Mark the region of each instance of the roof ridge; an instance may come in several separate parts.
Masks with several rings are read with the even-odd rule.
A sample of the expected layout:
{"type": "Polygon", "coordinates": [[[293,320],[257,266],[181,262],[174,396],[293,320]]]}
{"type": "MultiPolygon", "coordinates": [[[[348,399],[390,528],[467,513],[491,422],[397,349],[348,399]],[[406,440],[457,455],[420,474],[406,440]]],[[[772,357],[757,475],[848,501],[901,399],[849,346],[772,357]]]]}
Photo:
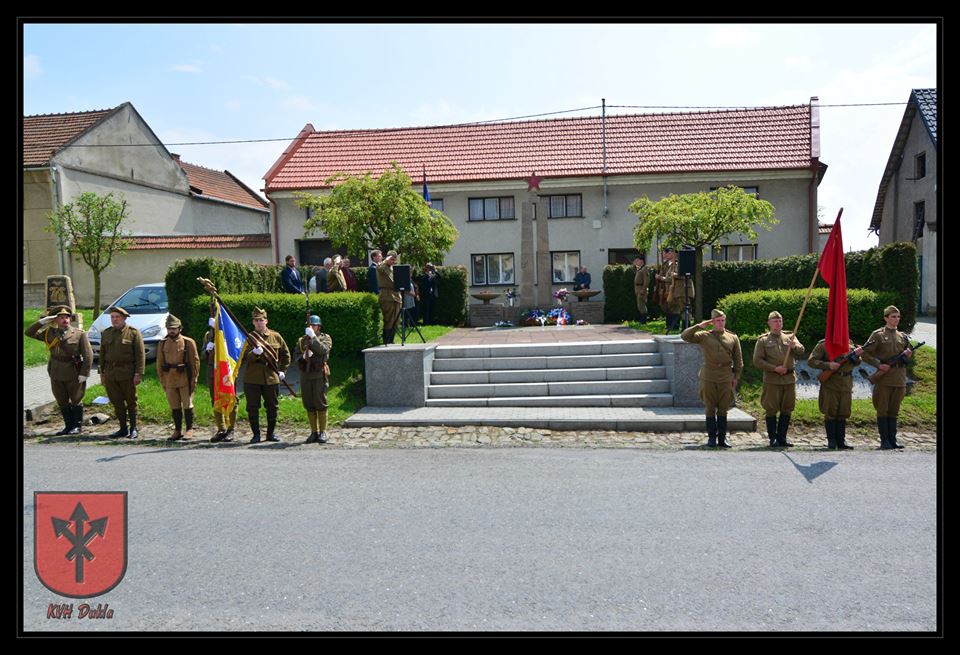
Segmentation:
{"type": "Polygon", "coordinates": [[[24,115],[24,118],[59,117],[72,116],[79,116],[113,111],[116,107],[103,109],[75,112],[54,113],[46,114],[24,115]]]}

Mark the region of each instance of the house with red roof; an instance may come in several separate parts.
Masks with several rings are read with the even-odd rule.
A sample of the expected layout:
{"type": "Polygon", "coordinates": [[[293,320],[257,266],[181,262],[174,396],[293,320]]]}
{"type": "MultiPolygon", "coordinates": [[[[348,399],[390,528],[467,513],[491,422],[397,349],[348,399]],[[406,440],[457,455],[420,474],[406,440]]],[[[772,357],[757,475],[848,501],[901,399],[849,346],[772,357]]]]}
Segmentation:
{"type": "MultiPolygon", "coordinates": [[[[635,253],[632,234],[638,218],[627,207],[644,193],[651,199],[736,184],[773,203],[779,223],[772,232],[761,231],[755,243],[732,237],[708,254],[708,260],[742,260],[817,252],[820,243],[816,190],[827,168],[820,160],[819,111],[816,97],[805,105],[713,111],[604,116],[412,128],[318,131],[308,124],[265,175],[265,192],[271,204],[276,262],[286,252],[296,254],[301,262],[312,263],[307,253],[330,254],[331,242],[320,236],[304,236],[305,210],[296,205],[296,191],[329,192],[324,180],[335,173],[378,175],[396,161],[419,187],[425,172],[433,205],[450,217],[461,235],[443,263],[464,265],[470,272],[471,291],[502,290],[520,284],[522,204],[532,198],[537,204],[536,222],[547,220],[549,228],[534,240],[536,284],[548,284],[554,289],[571,285],[578,266],[586,266],[593,276],[593,288],[602,288],[600,276],[605,264],[631,261],[635,253]],[[535,174],[540,186],[530,191],[528,181],[535,174]]],[[[656,261],[655,252],[648,252],[647,263],[656,261]]]]}
{"type": "Polygon", "coordinates": [[[880,246],[899,241],[913,242],[918,249],[920,277],[920,311],[925,314],[937,315],[937,237],[938,213],[937,190],[938,158],[938,133],[937,89],[913,89],[911,93],[880,182],[870,229],[878,234],[880,246]]]}
{"type": "Polygon", "coordinates": [[[45,279],[49,275],[68,274],[72,279],[78,304],[92,304],[93,284],[89,268],[60,247],[55,236],[45,230],[48,213],[86,192],[123,194],[128,204],[134,245],[103,272],[101,302],[108,302],[134,285],[163,280],[169,265],[179,258],[207,256],[265,263],[273,263],[268,203],[227,171],[219,171],[184,162],[164,146],[129,101],[113,109],[23,117],[23,264],[24,304],[43,304],[45,279]]]}

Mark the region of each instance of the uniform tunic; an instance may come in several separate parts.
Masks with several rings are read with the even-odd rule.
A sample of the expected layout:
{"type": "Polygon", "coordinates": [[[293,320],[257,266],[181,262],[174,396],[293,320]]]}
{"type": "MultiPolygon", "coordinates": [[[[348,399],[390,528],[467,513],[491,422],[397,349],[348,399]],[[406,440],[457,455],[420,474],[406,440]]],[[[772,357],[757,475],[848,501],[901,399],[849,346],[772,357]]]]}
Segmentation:
{"type": "Polygon", "coordinates": [[[647,298],[649,278],[649,273],[647,267],[641,267],[636,270],[634,281],[634,285],[637,305],[638,310],[641,315],[647,314],[647,298]]]}
{"type": "Polygon", "coordinates": [[[93,358],[93,351],[85,332],[69,325],[62,331],[53,321],[45,325],[38,321],[29,326],[25,332],[27,336],[44,342],[50,355],[47,368],[52,390],[58,405],[62,407],[81,405],[87,384],[79,382],[79,376],[89,377],[93,358]]]}
{"type": "Polygon", "coordinates": [[[326,395],[329,383],[324,371],[324,366],[328,361],[332,346],[332,338],[328,334],[320,332],[313,337],[303,335],[297,342],[294,359],[300,371],[301,399],[304,407],[309,411],[326,411],[328,406],[326,395]],[[303,357],[309,352],[309,356],[303,357]]]}
{"type": "MultiPolygon", "coordinates": [[[[897,416],[906,390],[906,364],[898,364],[891,367],[889,371],[876,382],[873,391],[873,404],[879,416],[897,416]]],[[[864,349],[862,359],[874,366],[878,366],[887,360],[900,354],[905,349],[909,347],[909,340],[905,334],[897,330],[884,327],[872,332],[867,345],[864,349]]]]}
{"type": "MultiPolygon", "coordinates": [[[[821,381],[818,398],[820,411],[824,414],[825,420],[847,419],[851,414],[853,379],[852,374],[857,364],[848,360],[844,360],[838,369],[832,373],[831,377],[825,382],[821,381]]],[[[820,340],[811,353],[808,359],[808,365],[812,368],[829,371],[831,361],[828,357],[825,346],[825,340],[820,340]]],[[[847,351],[852,351],[856,346],[851,341],[847,351]]]]}
{"type": "Polygon", "coordinates": [[[727,330],[720,334],[704,329],[694,324],[682,332],[680,336],[686,342],[698,344],[703,352],[704,362],[699,373],[699,391],[701,400],[705,403],[707,416],[720,415],[724,417],[733,401],[733,390],[731,382],[738,380],[743,367],[741,346],[737,335],[727,330]]]}
{"type": "Polygon", "coordinates": [[[403,300],[401,292],[394,290],[394,278],[392,266],[382,261],[377,267],[377,280],[379,288],[379,303],[383,313],[384,321],[383,330],[392,330],[396,328],[400,316],[403,300]]]}
{"type": "Polygon", "coordinates": [[[193,407],[192,397],[199,374],[199,358],[195,341],[181,334],[175,339],[168,337],[163,340],[158,348],[157,365],[157,371],[161,384],[165,391],[171,409],[185,409],[193,407]],[[164,370],[166,364],[171,366],[170,370],[164,370]]]}
{"type": "Polygon", "coordinates": [[[328,273],[327,280],[327,292],[339,292],[348,290],[346,280],[343,272],[337,265],[328,273]]]}
{"type": "Polygon", "coordinates": [[[142,335],[136,328],[128,325],[118,329],[111,326],[102,332],[99,359],[100,375],[108,396],[114,407],[118,420],[122,423],[128,415],[135,421],[137,413],[137,389],[133,379],[135,375],[143,375],[145,364],[145,353],[142,335]]]}
{"type": "Polygon", "coordinates": [[[753,366],[763,372],[763,384],[761,398],[761,404],[768,416],[775,416],[779,414],[792,414],[796,401],[795,386],[796,382],[795,357],[803,355],[806,349],[798,342],[792,350],[788,345],[790,338],[786,333],[782,332],[778,335],[768,332],[758,338],[753,357],[753,366]],[[773,370],[783,364],[785,356],[787,373],[782,376],[773,370]]]}
{"type": "MultiPolygon", "coordinates": [[[[253,350],[258,343],[252,337],[248,342],[246,351],[243,358],[246,368],[244,372],[244,392],[246,396],[246,406],[248,417],[259,412],[262,397],[268,419],[276,417],[278,409],[278,389],[280,381],[278,375],[268,364],[268,355],[266,351],[259,355],[254,354],[253,350]]],[[[291,362],[290,352],[280,333],[267,328],[261,338],[277,352],[278,366],[279,371],[285,371],[291,362]]]]}

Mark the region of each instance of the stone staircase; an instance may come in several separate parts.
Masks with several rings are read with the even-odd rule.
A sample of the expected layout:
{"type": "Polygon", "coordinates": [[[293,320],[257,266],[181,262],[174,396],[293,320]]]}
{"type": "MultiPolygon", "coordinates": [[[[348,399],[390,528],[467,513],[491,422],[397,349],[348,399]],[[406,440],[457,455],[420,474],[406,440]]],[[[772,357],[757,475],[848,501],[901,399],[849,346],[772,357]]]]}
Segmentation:
{"type": "Polygon", "coordinates": [[[569,343],[517,344],[489,346],[437,346],[427,389],[426,407],[669,407],[673,405],[669,379],[656,342],[632,340],[569,343]]]}

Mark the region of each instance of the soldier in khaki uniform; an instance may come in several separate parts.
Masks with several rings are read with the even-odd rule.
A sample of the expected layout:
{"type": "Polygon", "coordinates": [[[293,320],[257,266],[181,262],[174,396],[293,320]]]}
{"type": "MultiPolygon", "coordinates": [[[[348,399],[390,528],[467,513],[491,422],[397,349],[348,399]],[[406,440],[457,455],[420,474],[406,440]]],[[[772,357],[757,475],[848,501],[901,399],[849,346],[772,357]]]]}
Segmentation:
{"type": "Polygon", "coordinates": [[[328,361],[332,346],[332,338],[321,331],[322,322],[319,316],[311,315],[304,336],[297,340],[294,358],[300,372],[301,396],[303,406],[307,411],[311,427],[311,433],[305,443],[327,443],[326,429],[328,405],[326,395],[329,385],[328,374],[329,370],[328,361]]]}
{"type": "Polygon", "coordinates": [[[51,383],[51,388],[65,422],[65,427],[57,435],[80,435],[83,418],[83,406],[82,402],[93,359],[93,351],[85,332],[69,325],[72,315],[68,307],[64,306],[53,307],[49,314],[28,327],[25,332],[26,336],[43,341],[50,355],[47,369],[51,383]]]}
{"type": "Polygon", "coordinates": [[[332,268],[328,271],[327,278],[327,292],[340,292],[348,290],[346,280],[341,266],[342,260],[341,255],[336,255],[332,262],[332,268]]]}
{"type": "Polygon", "coordinates": [[[753,359],[753,366],[763,372],[763,381],[761,404],[765,412],[770,447],[791,447],[786,438],[791,415],[796,403],[796,386],[795,359],[805,354],[805,349],[792,333],[782,332],[783,320],[782,315],[775,310],[768,314],[768,324],[770,331],[760,336],[756,343],[753,359]]]}
{"type": "Polygon", "coordinates": [[[246,366],[244,374],[244,393],[246,397],[246,408],[253,436],[250,443],[258,443],[261,439],[259,421],[259,411],[262,397],[267,417],[267,441],[277,442],[281,440],[274,434],[278,410],[279,384],[285,377],[285,371],[291,362],[290,353],[287,345],[279,333],[267,328],[267,312],[257,307],[253,312],[253,323],[255,332],[277,353],[277,372],[270,366],[267,352],[253,337],[248,341],[243,359],[246,366]]]}
{"type": "Polygon", "coordinates": [[[157,372],[171,409],[175,425],[175,432],[166,440],[175,441],[184,438],[190,439],[193,435],[193,395],[199,374],[199,358],[195,341],[181,333],[182,324],[178,318],[170,313],[166,320],[167,335],[159,345],[157,359],[157,372]],[[180,432],[185,418],[186,434],[180,432]]]}
{"type": "Polygon", "coordinates": [[[649,280],[649,272],[646,267],[645,263],[645,259],[642,255],[633,261],[635,268],[634,287],[638,311],[640,316],[639,321],[641,325],[647,322],[647,299],[649,280]]]}
{"type": "MultiPolygon", "coordinates": [[[[821,339],[815,346],[808,359],[808,364],[811,368],[833,371],[831,377],[820,383],[819,398],[819,407],[824,416],[828,448],[836,450],[854,449],[845,443],[845,424],[851,413],[853,380],[852,375],[853,369],[859,364],[859,360],[836,362],[829,359],[826,351],[825,340],[821,339]]],[[[851,341],[848,346],[848,352],[854,350],[856,347],[851,341]]]]}
{"type": "Polygon", "coordinates": [[[379,288],[379,301],[383,314],[383,339],[385,345],[393,343],[397,325],[401,312],[403,298],[401,292],[394,290],[394,278],[392,266],[399,261],[397,251],[391,250],[386,257],[377,266],[377,280],[379,288]]]}
{"type": "Polygon", "coordinates": [[[689,327],[682,332],[680,336],[686,342],[698,344],[703,352],[704,362],[699,373],[699,395],[705,405],[708,440],[707,446],[727,448],[731,447],[726,442],[727,412],[733,401],[733,394],[743,367],[743,362],[740,342],[737,335],[725,329],[726,314],[715,308],[711,313],[711,319],[689,327]],[[702,329],[712,324],[712,331],[702,329]]]}
{"type": "Polygon", "coordinates": [[[680,328],[680,316],[683,311],[686,300],[693,301],[694,297],[694,287],[692,279],[679,275],[679,265],[675,249],[667,247],[663,251],[663,261],[662,271],[658,272],[657,279],[662,286],[661,293],[661,300],[666,317],[666,324],[667,332],[680,328]],[[685,284],[687,289],[685,295],[684,288],[685,284]]]}
{"type": "Polygon", "coordinates": [[[214,358],[214,329],[210,328],[204,336],[205,363],[207,368],[206,379],[213,407],[217,431],[211,439],[212,443],[233,441],[233,433],[235,428],[238,406],[238,402],[234,404],[229,416],[225,416],[222,412],[216,409],[215,402],[214,376],[216,368],[216,362],[214,358]]]}
{"type": "Polygon", "coordinates": [[[121,437],[138,438],[137,421],[137,386],[141,383],[145,365],[145,353],[142,335],[136,328],[125,324],[130,314],[121,307],[110,307],[111,326],[102,332],[99,359],[99,371],[108,396],[114,409],[121,428],[110,437],[121,437]],[[129,433],[127,422],[129,416],[129,433]]]}
{"type": "Polygon", "coordinates": [[[905,352],[908,358],[912,355],[908,338],[905,334],[897,330],[900,319],[900,311],[892,305],[884,309],[885,327],[872,332],[865,348],[857,349],[863,360],[879,369],[888,371],[874,386],[872,400],[877,413],[877,421],[881,444],[881,449],[903,449],[896,441],[897,429],[897,418],[906,390],[906,364],[888,365],[882,362],[905,352]]]}

